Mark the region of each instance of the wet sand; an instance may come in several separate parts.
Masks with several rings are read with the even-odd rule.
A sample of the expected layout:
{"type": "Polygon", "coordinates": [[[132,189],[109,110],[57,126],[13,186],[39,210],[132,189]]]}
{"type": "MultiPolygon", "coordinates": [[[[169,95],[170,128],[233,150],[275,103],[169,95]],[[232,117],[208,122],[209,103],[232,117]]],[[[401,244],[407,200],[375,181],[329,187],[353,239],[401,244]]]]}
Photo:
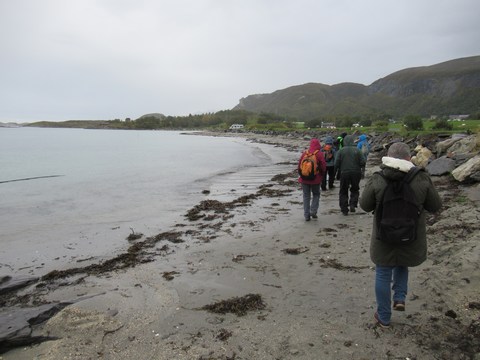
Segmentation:
{"type": "MultiPolygon", "coordinates": [[[[345,217],[340,213],[338,205],[338,188],[322,192],[318,220],[303,221],[302,196],[295,172],[296,162],[291,162],[291,171],[280,173],[250,197],[243,197],[230,202],[206,202],[190,209],[196,217],[179,219],[172,229],[178,236],[145,242],[156,234],[147,234],[131,243],[140,249],[134,265],[99,272],[66,274],[53,281],[45,280],[32,299],[47,301],[86,298],[66,308],[35,330],[35,334],[49,335],[58,339],[1,354],[2,359],[339,359],[480,359],[480,234],[478,200],[472,201],[467,194],[476,188],[460,186],[446,177],[433,178],[445,204],[438,214],[428,216],[429,261],[411,270],[406,311],[393,313],[391,329],[380,329],[374,325],[374,270],[368,253],[373,216],[360,210],[345,217]],[[213,313],[204,307],[231,300],[224,313],[213,313]],[[253,296],[261,300],[248,309],[241,301],[253,296]]],[[[255,135],[246,135],[257,141],[284,147],[299,155],[309,140],[255,135]]],[[[369,156],[367,178],[377,167],[380,153],[369,156]]]]}

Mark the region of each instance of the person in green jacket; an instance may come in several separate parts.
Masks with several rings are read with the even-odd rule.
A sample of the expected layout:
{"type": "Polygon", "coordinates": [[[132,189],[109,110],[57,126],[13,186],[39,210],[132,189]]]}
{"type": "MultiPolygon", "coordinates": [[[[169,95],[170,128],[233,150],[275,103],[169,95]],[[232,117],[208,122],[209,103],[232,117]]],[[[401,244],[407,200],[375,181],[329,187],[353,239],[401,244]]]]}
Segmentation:
{"type": "MultiPolygon", "coordinates": [[[[334,142],[335,152],[339,151],[342,147],[343,149],[343,143],[344,139],[347,135],[347,133],[345,132],[343,132],[336,138],[334,142]]],[[[340,180],[341,175],[339,169],[334,170],[336,171],[335,176],[336,180],[340,180]]]]}
{"type": "Polygon", "coordinates": [[[354,212],[358,204],[361,174],[361,170],[365,165],[365,159],[361,152],[354,143],[354,136],[350,135],[346,135],[343,141],[343,146],[337,153],[335,159],[335,171],[340,174],[339,205],[342,213],[347,216],[349,212],[354,212]],[[350,199],[349,196],[349,189],[350,191],[350,199]]]}
{"type": "MultiPolygon", "coordinates": [[[[385,242],[377,238],[376,215],[374,213],[373,226],[370,248],[370,255],[372,262],[376,265],[375,272],[375,289],[377,308],[374,317],[377,324],[382,327],[388,327],[391,319],[391,289],[393,289],[393,310],[404,311],[407,292],[408,277],[409,267],[418,266],[426,260],[427,252],[425,212],[437,212],[441,207],[441,200],[427,172],[421,170],[413,178],[410,183],[417,202],[420,207],[420,213],[417,226],[416,239],[410,243],[397,245],[385,242]]],[[[391,181],[400,180],[415,166],[410,161],[410,149],[408,145],[400,141],[391,145],[386,156],[382,158],[381,170],[384,177],[391,181]]],[[[363,190],[360,200],[360,207],[367,212],[374,211],[381,200],[387,184],[386,180],[379,174],[373,174],[367,182],[363,190]]]]}

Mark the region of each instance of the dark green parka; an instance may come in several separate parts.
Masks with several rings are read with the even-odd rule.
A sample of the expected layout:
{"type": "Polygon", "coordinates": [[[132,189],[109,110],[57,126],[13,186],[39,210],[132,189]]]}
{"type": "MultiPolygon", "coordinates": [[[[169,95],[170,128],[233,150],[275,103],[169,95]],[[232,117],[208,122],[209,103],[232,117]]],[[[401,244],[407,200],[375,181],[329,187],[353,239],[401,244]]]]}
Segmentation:
{"type": "Polygon", "coordinates": [[[354,142],[354,137],[351,135],[346,135],[343,141],[343,147],[336,153],[334,166],[336,171],[340,170],[342,174],[361,174],[361,168],[365,166],[366,162],[364,157],[361,152],[357,147],[354,142]]]}
{"type": "MultiPolygon", "coordinates": [[[[410,244],[399,245],[395,246],[381,241],[376,238],[376,215],[374,216],[371,240],[370,251],[371,260],[377,265],[386,266],[403,266],[410,267],[419,265],[425,261],[427,257],[426,224],[425,211],[431,212],[435,212],[439,210],[441,206],[441,200],[433,184],[429,175],[424,171],[420,171],[413,179],[410,184],[414,192],[421,210],[418,222],[417,237],[415,241],[410,244]]],[[[386,181],[378,174],[373,174],[364,187],[359,203],[361,208],[368,212],[374,211],[381,200],[384,191],[387,185],[386,181]]],[[[401,179],[413,165],[410,161],[396,159],[389,157],[383,157],[381,168],[385,177],[389,179],[396,180],[401,179]],[[386,162],[389,166],[385,165],[386,162]]]]}

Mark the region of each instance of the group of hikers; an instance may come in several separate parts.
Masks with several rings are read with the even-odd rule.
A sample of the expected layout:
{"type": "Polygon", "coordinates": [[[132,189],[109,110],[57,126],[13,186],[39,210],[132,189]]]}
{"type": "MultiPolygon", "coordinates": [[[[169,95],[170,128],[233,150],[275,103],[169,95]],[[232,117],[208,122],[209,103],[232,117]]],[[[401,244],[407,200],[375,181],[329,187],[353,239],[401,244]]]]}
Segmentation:
{"type": "Polygon", "coordinates": [[[310,221],[311,218],[317,218],[317,214],[319,206],[320,193],[320,189],[324,191],[334,188],[334,184],[335,180],[340,180],[339,201],[341,211],[345,216],[350,212],[354,212],[358,204],[360,179],[364,177],[367,158],[370,151],[370,145],[365,134],[360,135],[355,145],[355,136],[343,133],[334,139],[331,135],[326,137],[322,146],[319,140],[315,138],[310,141],[309,149],[303,153],[299,160],[300,182],[302,186],[303,193],[304,215],[306,221],[310,221]],[[302,162],[310,157],[315,158],[317,163],[316,170],[313,170],[315,176],[303,176],[301,172],[302,162]]]}
{"type": "Polygon", "coordinates": [[[360,198],[360,180],[365,177],[365,169],[370,148],[367,136],[363,134],[357,137],[343,133],[336,138],[329,136],[325,137],[323,147],[318,139],[312,139],[308,150],[303,152],[298,162],[299,180],[302,186],[304,215],[306,221],[318,218],[320,191],[335,188],[334,181],[340,179],[339,198],[339,206],[343,215],[355,212],[358,205],[366,212],[373,212],[373,224],[370,242],[370,257],[375,266],[375,292],[377,307],[374,316],[375,323],[382,328],[389,328],[393,309],[397,311],[405,311],[409,268],[423,263],[427,256],[426,225],[425,212],[437,212],[441,206],[441,200],[428,173],[417,167],[411,162],[410,146],[402,142],[393,143],[388,149],[387,156],[383,156],[379,171],[374,173],[367,180],[360,198]]]}

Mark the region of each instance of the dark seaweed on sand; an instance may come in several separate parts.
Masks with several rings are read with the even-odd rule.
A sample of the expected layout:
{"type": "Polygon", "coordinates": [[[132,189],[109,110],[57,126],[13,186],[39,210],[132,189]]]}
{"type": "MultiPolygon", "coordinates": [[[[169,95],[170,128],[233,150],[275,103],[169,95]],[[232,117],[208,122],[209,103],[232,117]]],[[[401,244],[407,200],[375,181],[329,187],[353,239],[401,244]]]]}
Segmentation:
{"type": "Polygon", "coordinates": [[[170,281],[174,279],[174,275],[180,274],[179,272],[175,271],[166,271],[165,273],[164,271],[162,277],[168,281],[170,281]]]}
{"type": "MultiPolygon", "coordinates": [[[[64,270],[54,270],[41,277],[41,281],[51,281],[68,277],[77,274],[81,274],[98,275],[112,271],[133,267],[139,264],[153,261],[151,254],[146,250],[155,247],[158,242],[163,241],[168,241],[174,243],[184,242],[181,238],[182,234],[181,232],[168,231],[148,238],[143,241],[134,243],[128,248],[126,252],[122,253],[115,257],[107,260],[101,263],[97,263],[82,267],[72,268],[64,270]]],[[[164,251],[168,250],[168,247],[163,246],[159,251],[164,251]]]]}
{"type": "Polygon", "coordinates": [[[341,264],[338,260],[334,259],[323,259],[323,258],[319,260],[319,261],[321,265],[319,265],[323,268],[333,268],[338,270],[349,271],[358,272],[362,269],[366,269],[370,267],[368,266],[355,266],[345,265],[341,264]]]}
{"type": "Polygon", "coordinates": [[[286,254],[295,255],[296,255],[309,251],[309,248],[305,247],[300,247],[302,248],[289,248],[281,250],[286,254]]]}
{"type": "Polygon", "coordinates": [[[222,341],[225,341],[232,336],[232,332],[227,330],[223,328],[222,328],[216,336],[216,338],[222,341]]]}
{"type": "MultiPolygon", "coordinates": [[[[187,212],[186,216],[189,221],[195,221],[207,217],[206,212],[210,211],[216,214],[228,214],[230,210],[234,209],[235,207],[246,206],[250,204],[254,200],[260,197],[278,197],[285,196],[294,190],[281,190],[269,189],[270,185],[262,185],[255,194],[245,195],[229,202],[221,202],[217,200],[204,200],[202,201],[187,212]]],[[[217,217],[210,217],[209,221],[217,217]]]]}
{"type": "Polygon", "coordinates": [[[227,300],[223,300],[212,304],[206,305],[201,308],[202,310],[206,310],[210,312],[223,314],[230,313],[236,314],[238,316],[244,316],[248,311],[261,310],[265,309],[266,306],[260,294],[248,294],[242,297],[235,297],[227,300]]]}

